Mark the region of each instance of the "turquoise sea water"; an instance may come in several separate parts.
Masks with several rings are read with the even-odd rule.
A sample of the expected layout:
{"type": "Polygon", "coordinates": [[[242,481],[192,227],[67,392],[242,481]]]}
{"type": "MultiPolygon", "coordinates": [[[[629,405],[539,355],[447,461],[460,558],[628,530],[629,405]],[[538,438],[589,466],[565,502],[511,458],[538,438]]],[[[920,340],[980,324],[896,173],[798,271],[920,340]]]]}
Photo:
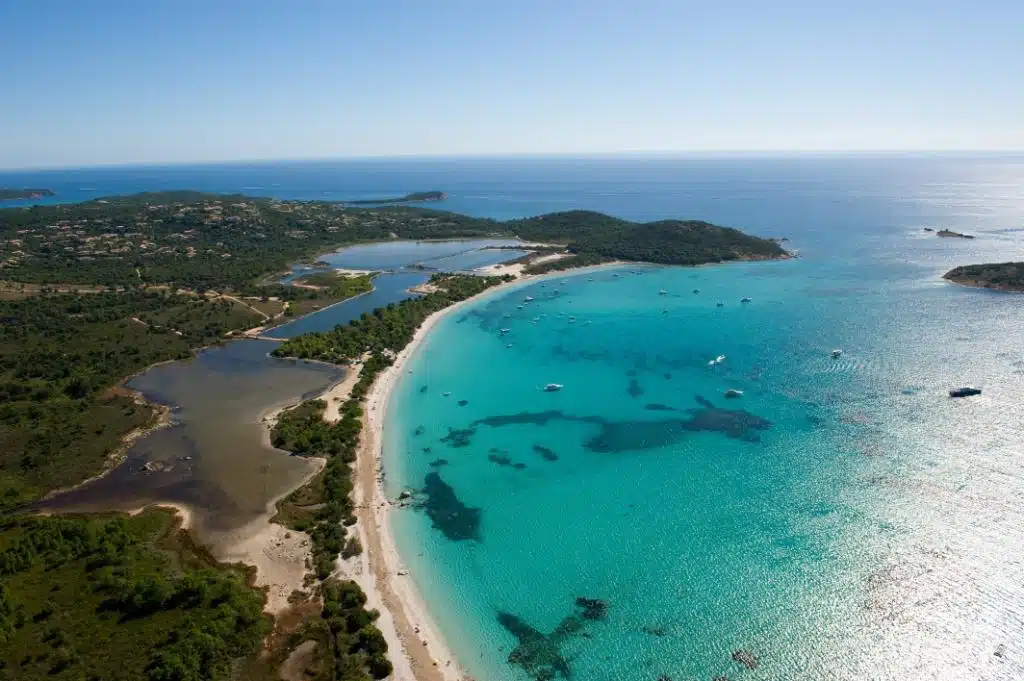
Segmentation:
{"type": "Polygon", "coordinates": [[[728,158],[440,159],[113,169],[0,175],[3,186],[53,186],[64,200],[169,187],[259,193],[287,198],[361,198],[437,187],[452,196],[438,207],[501,219],[581,207],[639,220],[690,216],[790,240],[799,260],[686,269],[635,267],[564,276],[481,300],[443,321],[427,339],[399,385],[386,417],[385,464],[389,494],[415,488],[424,507],[400,509],[392,516],[401,554],[461,662],[481,681],[524,680],[548,672],[584,680],[629,679],[976,679],[1017,681],[1024,671],[1024,297],[955,287],[939,277],[956,264],[1024,259],[1024,157],[860,157],[728,158]],[[603,620],[567,620],[578,596],[607,602],[603,620]],[[978,399],[948,400],[947,389],[972,383],[985,389],[978,399]],[[951,228],[979,236],[975,241],[939,239],[922,228],[951,228]],[[549,381],[566,385],[556,394],[539,390],[549,381]],[[722,397],[729,388],[745,391],[739,400],[722,397]]]}
{"type": "Polygon", "coordinates": [[[689,269],[629,267],[552,278],[481,300],[443,321],[421,347],[393,396],[386,419],[385,466],[389,494],[415,488],[423,508],[397,510],[393,523],[402,554],[459,660],[479,679],[525,679],[551,672],[581,679],[905,679],[1017,679],[1024,675],[1024,469],[1024,342],[1024,297],[960,288],[941,282],[940,274],[954,264],[1024,256],[1024,197],[1018,189],[1024,166],[1003,166],[922,186],[870,178],[871,189],[822,185],[757,193],[680,183],[677,214],[693,215],[693,203],[716,208],[696,214],[712,219],[743,210],[750,220],[727,220],[765,234],[788,236],[801,259],[689,269]],[[606,601],[607,617],[552,636],[580,596],[606,601]],[[979,235],[974,242],[941,240],[921,229],[946,226],[979,235]],[[949,387],[974,384],[985,388],[980,399],[948,400],[949,387]],[[755,670],[732,658],[740,650],[757,657],[755,670]],[[538,666],[509,664],[513,650],[538,666]],[[566,385],[559,393],[540,390],[550,381],[566,385]],[[745,391],[739,400],[722,397],[729,388],[745,391]]]}

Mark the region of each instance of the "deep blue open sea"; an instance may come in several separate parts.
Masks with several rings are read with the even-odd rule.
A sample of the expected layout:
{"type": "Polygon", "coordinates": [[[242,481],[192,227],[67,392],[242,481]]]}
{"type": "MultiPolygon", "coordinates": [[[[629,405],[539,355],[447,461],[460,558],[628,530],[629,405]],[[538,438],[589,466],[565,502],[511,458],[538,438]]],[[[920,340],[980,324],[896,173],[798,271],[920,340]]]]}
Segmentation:
{"type": "Polygon", "coordinates": [[[1024,296],[957,287],[940,279],[943,272],[961,263],[1024,260],[1024,156],[798,157],[509,159],[368,161],[0,173],[0,185],[53,187],[62,201],[173,187],[315,199],[353,199],[440,188],[452,197],[436,207],[501,219],[585,207],[632,219],[697,218],[787,240],[799,259],[685,269],[638,266],[554,276],[481,299],[443,320],[421,346],[388,405],[384,466],[389,494],[413,488],[421,505],[394,513],[394,530],[407,567],[461,663],[480,681],[570,677],[587,681],[681,679],[785,680],[1022,679],[1024,670],[1024,296]],[[983,387],[978,398],[951,401],[946,390],[963,384],[983,387]],[[924,227],[974,233],[975,240],[939,239],[924,227]],[[586,618],[576,598],[600,599],[586,618]],[[559,393],[540,390],[550,382],[565,384],[559,393]],[[743,390],[742,398],[725,399],[726,389],[743,390]]]}

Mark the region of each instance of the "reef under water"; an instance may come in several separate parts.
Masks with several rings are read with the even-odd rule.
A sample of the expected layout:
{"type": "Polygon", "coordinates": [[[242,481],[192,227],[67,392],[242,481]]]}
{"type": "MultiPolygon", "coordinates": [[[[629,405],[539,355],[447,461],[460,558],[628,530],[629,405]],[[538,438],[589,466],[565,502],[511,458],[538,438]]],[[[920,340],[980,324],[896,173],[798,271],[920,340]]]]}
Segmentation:
{"type": "Polygon", "coordinates": [[[518,616],[505,612],[499,612],[497,616],[498,623],[517,639],[518,645],[509,653],[508,664],[520,666],[529,676],[537,681],[549,681],[557,677],[571,678],[571,671],[569,661],[561,651],[563,644],[572,636],[583,634],[583,630],[587,622],[606,619],[608,606],[604,600],[580,597],[575,600],[576,610],[561,620],[551,633],[545,634],[532,626],[518,616]]]}
{"type": "Polygon", "coordinates": [[[583,446],[591,452],[611,453],[661,448],[675,443],[695,432],[715,432],[730,438],[752,443],[760,442],[758,431],[768,430],[772,424],[769,420],[742,409],[727,409],[718,407],[702,396],[696,394],[695,401],[700,406],[692,408],[677,408],[661,404],[645,406],[650,411],[673,411],[686,413],[686,418],[614,421],[600,416],[576,416],[557,410],[496,415],[476,420],[470,429],[451,431],[444,441],[451,441],[453,446],[465,446],[477,426],[499,427],[514,425],[545,425],[553,421],[579,422],[599,425],[599,432],[585,441],[583,446]]]}

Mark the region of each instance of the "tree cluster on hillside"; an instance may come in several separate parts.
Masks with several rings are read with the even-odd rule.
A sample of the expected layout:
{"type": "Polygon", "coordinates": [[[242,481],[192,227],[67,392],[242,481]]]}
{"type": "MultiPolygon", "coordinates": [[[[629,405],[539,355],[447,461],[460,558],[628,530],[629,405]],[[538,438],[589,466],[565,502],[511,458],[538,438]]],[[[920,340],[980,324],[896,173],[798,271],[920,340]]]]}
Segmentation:
{"type": "Polygon", "coordinates": [[[247,585],[246,574],[219,566],[177,533],[167,512],[151,511],[136,517],[17,517],[0,521],[0,679],[86,679],[98,681],[214,681],[230,679],[233,660],[256,652],[270,624],[262,614],[263,594],[247,585]]]}

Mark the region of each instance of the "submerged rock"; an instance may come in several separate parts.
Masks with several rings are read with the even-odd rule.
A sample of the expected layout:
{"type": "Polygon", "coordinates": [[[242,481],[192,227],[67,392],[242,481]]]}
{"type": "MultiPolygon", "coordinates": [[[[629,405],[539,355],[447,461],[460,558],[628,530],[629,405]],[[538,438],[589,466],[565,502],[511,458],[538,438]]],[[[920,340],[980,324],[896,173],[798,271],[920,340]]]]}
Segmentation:
{"type": "Polygon", "coordinates": [[[584,609],[583,615],[573,613],[564,618],[550,634],[542,633],[517,616],[504,612],[497,613],[498,622],[518,640],[518,644],[508,656],[508,663],[520,666],[532,678],[538,681],[550,681],[556,677],[571,678],[571,673],[568,661],[561,653],[561,647],[568,638],[578,635],[584,638],[591,638],[585,630],[587,609],[600,608],[606,609],[604,602],[597,599],[577,598],[576,605],[584,609]]]}
{"type": "Polygon", "coordinates": [[[443,458],[439,458],[427,464],[430,466],[436,468],[440,468],[449,465],[449,461],[443,458]]]}
{"type": "Polygon", "coordinates": [[[492,462],[502,466],[506,466],[511,465],[511,461],[509,457],[503,455],[495,454],[488,454],[488,460],[492,462]]]}
{"type": "Polygon", "coordinates": [[[416,427],[413,433],[414,436],[418,436],[422,435],[425,431],[425,429],[423,425],[416,427]]]}
{"type": "Polygon", "coordinates": [[[536,444],[533,447],[533,451],[538,454],[546,461],[556,461],[559,457],[552,449],[536,444]]]}
{"type": "Polygon", "coordinates": [[[449,433],[440,440],[453,448],[460,448],[468,446],[471,442],[471,438],[476,432],[476,428],[458,429],[449,428],[449,433]]]}
{"type": "Polygon", "coordinates": [[[645,627],[640,630],[644,633],[655,636],[660,637],[664,636],[666,632],[664,627],[645,627]]]}
{"type": "Polygon", "coordinates": [[[681,410],[672,408],[662,409],[666,405],[647,405],[650,411],[686,411],[687,418],[667,418],[660,420],[632,420],[614,421],[598,416],[577,416],[556,410],[490,416],[473,422],[473,426],[484,425],[494,427],[525,424],[542,426],[554,421],[581,422],[600,426],[599,432],[584,443],[585,448],[593,452],[610,453],[658,448],[668,446],[684,439],[692,432],[712,431],[731,438],[753,443],[761,441],[757,431],[770,429],[772,422],[742,409],[725,409],[717,407],[698,394],[695,399],[700,408],[681,410]]]}
{"type": "Polygon", "coordinates": [[[423,492],[425,499],[421,506],[429,517],[434,528],[439,530],[451,541],[480,540],[481,509],[467,506],[457,496],[451,486],[444,482],[438,473],[432,472],[426,475],[423,492]]]}
{"type": "Polygon", "coordinates": [[[644,394],[645,391],[637,379],[633,378],[630,381],[627,391],[631,397],[636,398],[644,394]]]}
{"type": "Polygon", "coordinates": [[[731,657],[734,661],[743,665],[752,670],[758,668],[760,664],[759,661],[754,654],[749,651],[740,649],[733,652],[731,657]]]}
{"type": "Polygon", "coordinates": [[[595,620],[604,619],[607,615],[608,604],[602,600],[583,597],[577,597],[575,601],[576,606],[582,610],[582,616],[584,619],[595,620]]]}
{"type": "Polygon", "coordinates": [[[419,393],[426,393],[428,390],[428,386],[426,385],[420,386],[419,393]]]}

